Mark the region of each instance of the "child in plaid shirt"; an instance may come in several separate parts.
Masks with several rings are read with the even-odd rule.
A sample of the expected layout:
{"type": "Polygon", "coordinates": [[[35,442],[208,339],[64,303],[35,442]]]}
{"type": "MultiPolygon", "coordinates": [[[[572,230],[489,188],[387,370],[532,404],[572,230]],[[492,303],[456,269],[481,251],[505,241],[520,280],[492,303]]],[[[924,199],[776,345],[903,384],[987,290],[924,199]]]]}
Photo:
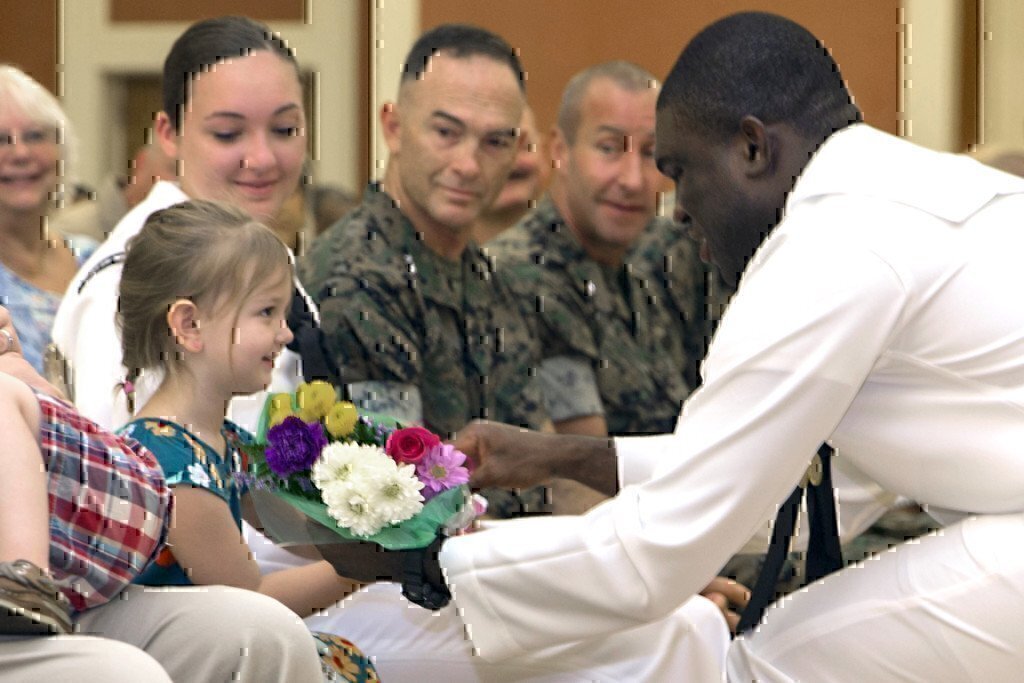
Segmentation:
{"type": "MultiPolygon", "coordinates": [[[[79,611],[103,604],[115,596],[147,565],[163,544],[171,499],[161,468],[153,456],[133,441],[106,432],[79,415],[69,405],[0,372],[0,429],[5,441],[5,481],[13,483],[0,498],[0,634],[67,633],[71,631],[71,608],[79,611]]],[[[20,346],[13,332],[4,332],[0,345],[6,353],[20,353],[20,346]]]]}

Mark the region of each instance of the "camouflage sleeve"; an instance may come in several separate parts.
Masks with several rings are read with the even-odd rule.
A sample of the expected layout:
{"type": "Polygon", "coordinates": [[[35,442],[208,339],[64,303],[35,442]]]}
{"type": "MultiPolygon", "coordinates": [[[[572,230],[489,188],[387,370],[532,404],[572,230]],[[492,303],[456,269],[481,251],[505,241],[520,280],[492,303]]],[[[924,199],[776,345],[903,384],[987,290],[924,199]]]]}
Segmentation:
{"type": "Polygon", "coordinates": [[[550,498],[550,490],[542,485],[525,489],[518,489],[510,490],[494,488],[483,489],[481,493],[488,501],[487,516],[491,518],[508,519],[541,514],[550,514],[554,511],[550,498]]]}
{"type": "Polygon", "coordinates": [[[684,323],[683,343],[687,358],[684,375],[689,386],[695,389],[700,383],[700,365],[707,353],[713,332],[709,292],[710,282],[710,274],[706,266],[698,261],[698,264],[690,264],[692,286],[687,291],[691,302],[689,310],[693,313],[684,323]]]}
{"type": "Polygon", "coordinates": [[[311,244],[305,254],[298,258],[296,265],[296,274],[300,282],[310,296],[317,300],[321,297],[319,293],[330,275],[331,267],[333,263],[333,252],[329,247],[329,235],[323,235],[311,244]]]}
{"type": "Polygon", "coordinates": [[[696,387],[699,383],[699,366],[707,351],[713,331],[715,305],[710,295],[711,274],[707,265],[700,260],[697,248],[691,240],[681,236],[666,246],[664,264],[664,285],[668,290],[669,297],[674,303],[672,314],[679,316],[682,325],[683,343],[687,358],[684,375],[690,387],[696,387]]]}
{"type": "Polygon", "coordinates": [[[360,410],[393,417],[404,425],[423,423],[423,411],[421,395],[418,387],[413,385],[384,381],[361,381],[348,384],[350,399],[360,410]]]}
{"type": "Polygon", "coordinates": [[[591,415],[604,415],[604,410],[594,372],[588,360],[581,356],[561,356],[543,359],[539,372],[545,407],[552,421],[557,423],[569,419],[591,415]]]}
{"type": "Polygon", "coordinates": [[[350,385],[361,382],[396,383],[400,385],[420,386],[426,338],[417,332],[424,325],[417,323],[417,316],[411,294],[367,278],[346,275],[334,278],[320,295],[320,313],[326,348],[338,365],[341,383],[350,385]]]}

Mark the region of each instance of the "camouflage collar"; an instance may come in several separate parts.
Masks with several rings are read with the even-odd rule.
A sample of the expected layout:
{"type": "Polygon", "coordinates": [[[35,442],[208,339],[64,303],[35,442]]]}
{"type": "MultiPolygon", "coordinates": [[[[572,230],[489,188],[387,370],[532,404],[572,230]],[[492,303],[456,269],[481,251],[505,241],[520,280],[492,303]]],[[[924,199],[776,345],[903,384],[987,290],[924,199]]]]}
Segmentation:
{"type": "Polygon", "coordinates": [[[480,287],[485,285],[492,279],[493,269],[492,264],[475,243],[470,242],[458,262],[449,261],[439,256],[425,245],[416,229],[389,194],[377,183],[371,182],[364,193],[363,206],[376,220],[377,229],[386,244],[400,254],[403,261],[403,270],[410,286],[419,290],[422,296],[437,303],[460,311],[480,297],[480,287]]]}
{"type": "MultiPolygon", "coordinates": [[[[612,293],[624,293],[619,283],[624,269],[630,284],[629,293],[639,293],[638,281],[644,277],[636,272],[636,265],[628,259],[620,266],[616,267],[599,264],[589,256],[556,207],[549,195],[545,195],[534,210],[520,224],[528,232],[530,241],[537,247],[537,255],[542,256],[549,266],[560,266],[570,274],[575,285],[583,296],[589,298],[594,296],[600,288],[612,293]]],[[[606,301],[606,306],[616,307],[626,305],[621,296],[614,295],[606,301]]]]}
{"type": "Polygon", "coordinates": [[[546,261],[554,264],[567,265],[590,261],[580,242],[571,230],[553,202],[549,194],[545,194],[534,210],[521,223],[527,227],[531,240],[543,244],[543,254],[546,261]]]}

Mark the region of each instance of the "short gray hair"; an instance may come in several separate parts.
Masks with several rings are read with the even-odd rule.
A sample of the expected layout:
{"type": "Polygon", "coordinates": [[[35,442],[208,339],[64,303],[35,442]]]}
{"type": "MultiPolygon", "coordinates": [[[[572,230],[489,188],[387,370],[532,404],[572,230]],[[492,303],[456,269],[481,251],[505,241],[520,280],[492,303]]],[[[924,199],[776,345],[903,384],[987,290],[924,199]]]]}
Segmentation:
{"type": "Polygon", "coordinates": [[[660,89],[660,84],[650,72],[634,63],[622,60],[616,60],[588,67],[571,78],[564,90],[557,118],[557,125],[570,145],[574,144],[581,118],[580,111],[583,99],[591,83],[597,79],[607,79],[628,92],[637,92],[660,89]]]}

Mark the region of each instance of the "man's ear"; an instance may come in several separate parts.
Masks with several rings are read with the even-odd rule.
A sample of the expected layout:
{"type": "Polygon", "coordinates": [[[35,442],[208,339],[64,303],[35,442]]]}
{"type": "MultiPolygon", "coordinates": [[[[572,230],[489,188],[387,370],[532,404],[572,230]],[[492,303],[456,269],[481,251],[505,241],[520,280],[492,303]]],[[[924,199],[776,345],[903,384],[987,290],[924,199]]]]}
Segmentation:
{"type": "Polygon", "coordinates": [[[167,316],[167,323],[176,343],[186,351],[195,353],[203,350],[203,342],[198,315],[198,309],[193,301],[185,299],[178,299],[170,306],[167,316]]]}
{"type": "Polygon", "coordinates": [[[549,135],[549,142],[548,146],[550,157],[551,168],[557,171],[561,169],[567,168],[568,154],[570,145],[561,129],[556,125],[551,128],[549,135]]]}
{"type": "Polygon", "coordinates": [[[387,102],[381,107],[380,114],[381,129],[390,153],[393,155],[400,151],[400,118],[396,102],[387,102]]]}
{"type": "Polygon", "coordinates": [[[770,172],[775,162],[774,156],[777,152],[773,145],[765,124],[756,117],[747,115],[741,120],[738,134],[736,138],[736,151],[742,158],[742,167],[747,177],[758,177],[770,172]]]}

